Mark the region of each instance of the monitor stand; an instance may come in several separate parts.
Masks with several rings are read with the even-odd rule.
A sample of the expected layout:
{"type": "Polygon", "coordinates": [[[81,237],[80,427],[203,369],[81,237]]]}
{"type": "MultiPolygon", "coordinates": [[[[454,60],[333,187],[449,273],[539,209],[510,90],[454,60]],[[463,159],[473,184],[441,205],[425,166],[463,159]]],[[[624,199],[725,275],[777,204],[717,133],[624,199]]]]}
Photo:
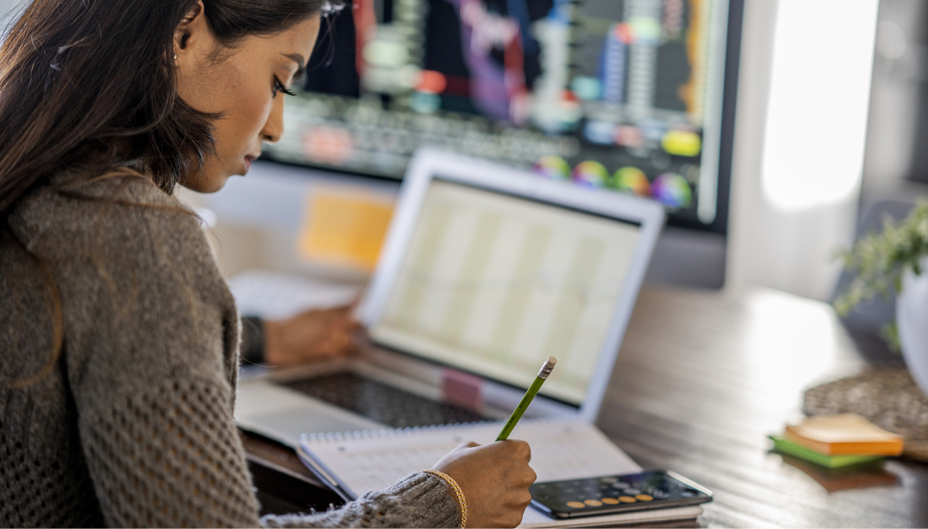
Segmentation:
{"type": "Polygon", "coordinates": [[[726,266],[726,236],[722,234],[702,232],[670,226],[667,226],[657,244],[646,277],[646,281],[653,284],[710,289],[720,289],[724,286],[726,266]]]}

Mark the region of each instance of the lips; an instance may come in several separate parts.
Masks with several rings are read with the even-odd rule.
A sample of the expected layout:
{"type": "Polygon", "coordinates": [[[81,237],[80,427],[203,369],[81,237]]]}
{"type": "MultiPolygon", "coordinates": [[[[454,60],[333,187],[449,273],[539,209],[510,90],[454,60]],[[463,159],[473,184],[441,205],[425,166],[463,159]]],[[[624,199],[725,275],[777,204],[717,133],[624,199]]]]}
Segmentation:
{"type": "Polygon", "coordinates": [[[248,172],[250,170],[252,162],[257,159],[259,158],[260,154],[258,155],[247,155],[244,157],[245,167],[245,172],[248,172]]]}

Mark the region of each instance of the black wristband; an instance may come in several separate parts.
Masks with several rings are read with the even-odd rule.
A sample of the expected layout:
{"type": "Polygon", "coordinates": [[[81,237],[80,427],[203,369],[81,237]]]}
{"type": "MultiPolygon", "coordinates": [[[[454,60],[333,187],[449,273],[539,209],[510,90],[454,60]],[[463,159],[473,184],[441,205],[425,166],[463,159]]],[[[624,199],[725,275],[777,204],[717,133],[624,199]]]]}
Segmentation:
{"type": "Polygon", "coordinates": [[[241,318],[242,334],[240,353],[243,364],[263,364],[265,359],[264,356],[265,341],[264,324],[262,318],[255,316],[244,316],[241,318]]]}

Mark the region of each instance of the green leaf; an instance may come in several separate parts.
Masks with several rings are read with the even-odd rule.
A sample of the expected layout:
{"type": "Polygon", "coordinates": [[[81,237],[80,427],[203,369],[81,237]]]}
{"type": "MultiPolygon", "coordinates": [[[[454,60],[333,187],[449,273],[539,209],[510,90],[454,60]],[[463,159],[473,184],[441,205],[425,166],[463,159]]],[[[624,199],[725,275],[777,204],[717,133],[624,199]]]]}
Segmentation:
{"type": "Polygon", "coordinates": [[[887,324],[881,329],[880,336],[886,343],[892,352],[899,354],[901,351],[901,345],[899,340],[898,327],[896,321],[891,323],[887,324]]]}
{"type": "MultiPolygon", "coordinates": [[[[861,238],[850,250],[843,249],[835,255],[843,261],[845,269],[857,275],[850,285],[835,298],[835,310],[843,317],[852,311],[857,305],[874,297],[879,294],[888,299],[890,288],[897,294],[902,291],[902,272],[910,268],[917,276],[922,274],[921,261],[928,256],[928,200],[921,199],[906,218],[897,223],[887,216],[883,219],[883,232],[871,234],[861,238]]],[[[894,323],[883,331],[882,335],[893,350],[898,350],[898,335],[894,323]]]]}

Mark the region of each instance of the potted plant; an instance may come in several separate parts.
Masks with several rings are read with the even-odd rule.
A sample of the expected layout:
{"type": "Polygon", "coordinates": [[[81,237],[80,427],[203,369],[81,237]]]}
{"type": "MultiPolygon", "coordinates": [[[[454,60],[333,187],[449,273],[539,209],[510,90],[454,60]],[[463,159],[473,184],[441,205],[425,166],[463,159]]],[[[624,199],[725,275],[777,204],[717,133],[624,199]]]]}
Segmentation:
{"type": "Polygon", "coordinates": [[[906,218],[899,222],[887,219],[882,233],[868,236],[859,240],[850,251],[842,252],[846,268],[857,276],[835,301],[835,307],[839,315],[845,316],[859,303],[879,295],[887,296],[891,290],[896,293],[896,321],[883,330],[883,336],[894,350],[900,350],[913,377],[923,392],[928,396],[928,273],[923,273],[928,267],[928,201],[920,201],[906,218]]]}

